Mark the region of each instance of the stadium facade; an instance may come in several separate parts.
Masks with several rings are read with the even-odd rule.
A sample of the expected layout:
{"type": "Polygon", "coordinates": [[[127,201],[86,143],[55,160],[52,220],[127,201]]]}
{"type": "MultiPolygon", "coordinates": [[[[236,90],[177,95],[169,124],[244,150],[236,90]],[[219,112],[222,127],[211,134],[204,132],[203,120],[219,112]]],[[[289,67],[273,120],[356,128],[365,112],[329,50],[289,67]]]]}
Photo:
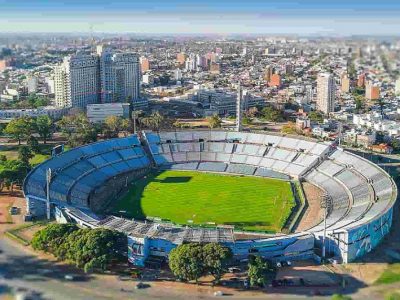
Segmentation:
{"type": "Polygon", "coordinates": [[[389,231],[392,223],[393,208],[397,195],[396,185],[388,174],[376,165],[358,156],[343,150],[332,144],[268,134],[222,131],[180,131],[174,132],[145,132],[128,137],[103,141],[72,149],[48,160],[33,169],[26,178],[23,187],[29,213],[35,216],[46,215],[46,204],[49,199],[52,214],[61,222],[75,222],[83,226],[113,228],[127,233],[129,244],[129,260],[136,265],[143,265],[149,257],[167,258],[170,250],[180,244],[188,242],[217,242],[230,247],[237,258],[245,258],[250,254],[258,254],[274,260],[303,259],[314,256],[314,250],[324,245],[329,255],[339,258],[344,262],[350,262],[369,252],[378,245],[389,231]],[[103,215],[104,210],[128,188],[129,184],[149,173],[153,169],[165,169],[216,172],[294,180],[311,183],[323,190],[327,215],[326,220],[305,231],[291,234],[264,235],[247,233],[245,240],[234,229],[222,226],[214,228],[203,228],[192,226],[179,226],[158,222],[145,222],[103,215]],[[46,171],[52,169],[51,178],[46,181],[46,171]],[[49,190],[47,194],[47,181],[49,190]]]}

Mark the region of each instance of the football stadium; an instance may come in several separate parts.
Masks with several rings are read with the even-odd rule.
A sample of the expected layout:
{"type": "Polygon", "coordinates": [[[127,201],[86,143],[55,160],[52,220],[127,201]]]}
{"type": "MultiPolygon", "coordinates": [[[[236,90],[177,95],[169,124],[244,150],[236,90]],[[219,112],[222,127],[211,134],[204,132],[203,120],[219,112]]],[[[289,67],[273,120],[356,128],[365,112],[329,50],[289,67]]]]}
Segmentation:
{"type": "Polygon", "coordinates": [[[266,133],[201,130],[193,130],[168,132],[141,132],[136,135],[93,143],[60,153],[34,168],[26,177],[23,188],[29,214],[33,216],[53,216],[60,222],[74,222],[82,226],[111,228],[127,233],[129,261],[134,265],[143,266],[155,259],[166,260],[170,251],[181,243],[198,242],[203,243],[217,242],[229,247],[237,259],[247,258],[249,254],[257,254],[273,260],[304,259],[320,257],[332,257],[346,263],[354,260],[375,248],[389,231],[392,224],[393,208],[397,195],[397,188],[390,176],[378,166],[331,143],[266,133]],[[318,192],[318,208],[323,216],[304,223],[308,207],[317,205],[307,197],[310,186],[318,192]]]}

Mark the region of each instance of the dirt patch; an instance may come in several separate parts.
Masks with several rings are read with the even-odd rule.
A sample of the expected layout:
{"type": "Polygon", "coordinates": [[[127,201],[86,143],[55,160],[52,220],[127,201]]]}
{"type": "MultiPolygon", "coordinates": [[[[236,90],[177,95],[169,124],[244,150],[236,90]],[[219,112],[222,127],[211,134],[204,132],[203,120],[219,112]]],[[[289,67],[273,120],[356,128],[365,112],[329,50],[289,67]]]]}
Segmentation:
{"type": "MultiPolygon", "coordinates": [[[[14,197],[13,197],[6,195],[1,195],[0,198],[0,225],[7,224],[11,223],[12,221],[11,217],[9,213],[9,209],[13,204],[15,200],[14,197]]],[[[1,226],[1,228],[5,227],[6,226],[1,226]]]]}
{"type": "Polygon", "coordinates": [[[305,181],[302,185],[304,192],[306,198],[308,203],[308,206],[303,216],[300,221],[298,226],[296,230],[298,232],[304,231],[320,223],[323,219],[323,211],[320,206],[320,200],[324,192],[319,188],[305,181]]]}
{"type": "Polygon", "coordinates": [[[10,229],[23,223],[24,223],[23,216],[26,210],[26,202],[22,195],[22,191],[15,191],[12,195],[5,193],[0,194],[0,235],[2,235],[5,231],[10,229]],[[10,216],[9,209],[12,205],[20,208],[20,213],[17,215],[10,216]]]}
{"type": "Polygon", "coordinates": [[[369,285],[374,283],[381,275],[383,271],[387,268],[388,264],[384,263],[350,263],[346,265],[338,265],[333,267],[336,269],[342,268],[349,274],[360,281],[365,283],[369,285]]]}
{"type": "Polygon", "coordinates": [[[301,277],[308,286],[337,286],[339,282],[339,278],[334,274],[323,266],[321,265],[317,265],[312,261],[295,261],[292,266],[288,267],[284,267],[279,269],[277,274],[276,279],[291,279],[296,283],[301,277]]]}

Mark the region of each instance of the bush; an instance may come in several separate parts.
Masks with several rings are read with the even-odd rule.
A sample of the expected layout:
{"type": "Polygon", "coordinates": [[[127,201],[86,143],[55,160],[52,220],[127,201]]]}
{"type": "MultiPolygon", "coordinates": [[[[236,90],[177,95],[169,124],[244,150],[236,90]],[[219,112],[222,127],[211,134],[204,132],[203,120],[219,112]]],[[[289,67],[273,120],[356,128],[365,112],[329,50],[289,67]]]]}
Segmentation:
{"type": "Polygon", "coordinates": [[[63,245],[62,250],[66,258],[74,262],[78,268],[83,268],[87,272],[95,270],[106,270],[109,265],[113,262],[122,262],[126,260],[127,256],[127,238],[125,234],[117,231],[101,228],[97,228],[95,229],[80,229],[70,234],[63,245]]]}
{"type": "Polygon", "coordinates": [[[195,243],[194,243],[180,245],[171,251],[169,257],[169,266],[171,270],[178,279],[185,281],[190,281],[194,280],[197,282],[200,277],[207,274],[214,276],[215,282],[218,282],[226,271],[226,266],[229,260],[232,256],[231,250],[228,248],[216,243],[210,243],[203,245],[195,243]]]}
{"type": "Polygon", "coordinates": [[[265,285],[266,281],[266,275],[270,267],[267,262],[263,260],[260,256],[256,256],[254,257],[252,256],[249,260],[248,271],[248,275],[251,287],[252,286],[257,286],[262,287],[265,285]]]}
{"type": "Polygon", "coordinates": [[[75,224],[49,224],[44,228],[35,233],[31,242],[32,247],[36,250],[40,250],[54,254],[56,257],[63,258],[63,256],[60,251],[68,236],[73,232],[79,229],[75,224]]]}
{"type": "Polygon", "coordinates": [[[51,253],[61,259],[67,259],[75,263],[77,267],[82,268],[87,272],[95,270],[104,270],[113,262],[124,262],[127,258],[127,238],[125,234],[117,231],[102,228],[92,229],[79,229],[75,224],[51,224],[34,234],[31,244],[34,249],[51,253]]]}

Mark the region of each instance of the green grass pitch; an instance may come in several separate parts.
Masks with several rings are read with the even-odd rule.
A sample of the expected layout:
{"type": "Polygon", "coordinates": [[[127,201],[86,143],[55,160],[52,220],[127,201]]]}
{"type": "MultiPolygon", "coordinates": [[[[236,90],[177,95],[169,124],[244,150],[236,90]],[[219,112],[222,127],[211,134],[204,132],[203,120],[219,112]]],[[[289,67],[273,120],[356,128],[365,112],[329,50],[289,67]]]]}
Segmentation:
{"type": "Polygon", "coordinates": [[[122,211],[126,211],[123,215],[130,218],[143,219],[147,217],[156,217],[169,220],[175,223],[184,224],[200,224],[214,223],[218,225],[235,225],[236,229],[255,230],[262,230],[272,232],[279,232],[290,214],[295,202],[289,182],[274,179],[245,176],[222,175],[218,174],[187,171],[163,171],[151,174],[135,182],[128,192],[114,204],[111,210],[117,215],[122,211]]]}

